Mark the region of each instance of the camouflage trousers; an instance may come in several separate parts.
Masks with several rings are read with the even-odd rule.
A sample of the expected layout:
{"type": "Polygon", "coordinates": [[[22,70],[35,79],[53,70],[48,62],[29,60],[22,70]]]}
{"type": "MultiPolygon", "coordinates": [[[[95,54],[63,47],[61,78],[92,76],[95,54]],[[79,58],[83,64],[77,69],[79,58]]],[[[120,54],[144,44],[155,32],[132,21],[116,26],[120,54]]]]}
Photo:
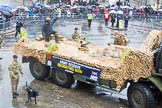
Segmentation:
{"type": "Polygon", "coordinates": [[[11,80],[12,92],[13,93],[17,92],[18,82],[19,84],[19,78],[17,79],[13,77],[11,77],[11,80]]]}

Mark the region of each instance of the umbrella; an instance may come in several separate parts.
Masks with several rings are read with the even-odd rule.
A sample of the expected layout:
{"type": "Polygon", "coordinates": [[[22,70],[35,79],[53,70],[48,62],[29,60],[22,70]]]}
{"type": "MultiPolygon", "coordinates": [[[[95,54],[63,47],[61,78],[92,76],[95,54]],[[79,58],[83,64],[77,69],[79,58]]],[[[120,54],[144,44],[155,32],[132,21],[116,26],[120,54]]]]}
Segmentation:
{"type": "Polygon", "coordinates": [[[162,12],[162,9],[158,9],[157,11],[162,12]]]}
{"type": "Polygon", "coordinates": [[[75,6],[71,7],[71,9],[75,9],[79,6],[73,5],[75,6]]]}
{"type": "Polygon", "coordinates": [[[69,5],[66,5],[67,8],[71,8],[73,6],[69,5]]]}
{"type": "Polygon", "coordinates": [[[80,5],[79,8],[85,8],[85,6],[80,5]]]}
{"type": "Polygon", "coordinates": [[[2,11],[7,11],[12,10],[12,8],[8,6],[1,6],[0,9],[2,11]]]}
{"type": "Polygon", "coordinates": [[[44,7],[47,8],[51,8],[51,6],[45,4],[44,7]]]}
{"type": "Polygon", "coordinates": [[[97,6],[100,8],[104,8],[104,6],[102,5],[97,6]]]}
{"type": "Polygon", "coordinates": [[[123,14],[123,11],[119,10],[118,12],[117,10],[117,14],[123,14]]]}
{"type": "Polygon", "coordinates": [[[111,6],[110,9],[115,9],[116,7],[116,5],[115,4],[111,4],[113,5],[109,5],[111,6]]]}
{"type": "Polygon", "coordinates": [[[108,13],[116,13],[116,11],[114,10],[112,10],[108,13]]]}
{"type": "Polygon", "coordinates": [[[34,3],[33,6],[35,8],[41,8],[41,4],[39,3],[34,3]]]}
{"type": "Polygon", "coordinates": [[[134,9],[131,7],[129,7],[129,9],[134,9]]]}
{"type": "Polygon", "coordinates": [[[14,12],[18,9],[12,9],[11,12],[14,12]]]}
{"type": "Polygon", "coordinates": [[[146,7],[147,6],[140,6],[140,9],[142,9],[146,7]]]}
{"type": "Polygon", "coordinates": [[[70,5],[64,5],[61,7],[66,8],[72,8],[72,6],[70,5]]]}
{"type": "Polygon", "coordinates": [[[17,6],[16,9],[25,10],[23,11],[28,11],[30,10],[26,7],[22,6],[17,6]]]}
{"type": "Polygon", "coordinates": [[[129,6],[123,6],[120,8],[129,8],[129,6]]]}
{"type": "Polygon", "coordinates": [[[11,16],[12,14],[10,12],[6,11],[2,11],[3,16],[4,15],[11,16]]]}

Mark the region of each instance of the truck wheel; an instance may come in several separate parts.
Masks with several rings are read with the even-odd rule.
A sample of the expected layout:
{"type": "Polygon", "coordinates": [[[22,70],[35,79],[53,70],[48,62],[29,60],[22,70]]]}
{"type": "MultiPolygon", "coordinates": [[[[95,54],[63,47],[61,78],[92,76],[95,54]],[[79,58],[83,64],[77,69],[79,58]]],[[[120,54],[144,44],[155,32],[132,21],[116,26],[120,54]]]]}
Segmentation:
{"type": "Polygon", "coordinates": [[[138,83],[134,84],[129,86],[131,87],[128,88],[127,97],[128,95],[128,100],[130,104],[131,108],[154,108],[155,102],[154,96],[150,89],[146,86],[138,83]]]}
{"type": "Polygon", "coordinates": [[[43,80],[48,77],[48,76],[50,72],[50,68],[45,66],[45,65],[41,63],[37,60],[32,60],[34,61],[30,61],[29,66],[31,73],[34,78],[38,80],[43,80]]]}
{"type": "Polygon", "coordinates": [[[53,72],[53,76],[52,76],[54,83],[62,87],[67,88],[71,86],[74,82],[74,79],[72,74],[58,70],[56,70],[53,72]]]}

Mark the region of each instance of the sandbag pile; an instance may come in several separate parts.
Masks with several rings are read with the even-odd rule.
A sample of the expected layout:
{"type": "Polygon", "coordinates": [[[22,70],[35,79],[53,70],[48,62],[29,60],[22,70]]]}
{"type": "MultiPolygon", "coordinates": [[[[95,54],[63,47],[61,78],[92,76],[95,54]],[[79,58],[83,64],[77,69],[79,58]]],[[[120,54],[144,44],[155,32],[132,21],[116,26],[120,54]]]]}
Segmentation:
{"type": "MultiPolygon", "coordinates": [[[[101,69],[102,70],[100,78],[107,80],[112,80],[116,81],[117,86],[116,90],[119,91],[123,85],[126,80],[131,80],[136,81],[140,78],[146,78],[150,76],[151,76],[152,72],[154,72],[153,58],[152,49],[155,43],[155,39],[159,38],[158,41],[162,37],[162,33],[160,31],[154,30],[150,32],[148,36],[144,42],[141,46],[141,48],[132,48],[124,46],[113,45],[106,48],[100,46],[90,45],[86,45],[89,49],[87,52],[78,50],[78,47],[80,47],[80,45],[74,42],[68,41],[64,41],[59,44],[58,43],[58,48],[54,53],[53,51],[53,55],[57,56],[71,60],[87,65],[96,67],[101,69]],[[159,36],[155,38],[155,34],[159,36]],[[113,51],[112,49],[113,46],[113,51]]],[[[47,51],[48,53],[48,48],[44,47],[45,42],[44,41],[34,42],[26,40],[19,40],[15,45],[14,49],[15,53],[20,54],[23,56],[31,56],[37,58],[40,62],[45,63],[45,58],[47,51]]]]}

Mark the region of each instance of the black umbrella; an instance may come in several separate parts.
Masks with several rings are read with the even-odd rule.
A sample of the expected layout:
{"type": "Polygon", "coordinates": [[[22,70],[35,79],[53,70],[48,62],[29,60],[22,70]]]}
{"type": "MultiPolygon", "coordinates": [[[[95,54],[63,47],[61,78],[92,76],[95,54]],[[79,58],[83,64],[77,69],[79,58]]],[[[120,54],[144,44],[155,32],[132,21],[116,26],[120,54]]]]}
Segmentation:
{"type": "Polygon", "coordinates": [[[7,16],[11,16],[12,14],[10,12],[6,11],[2,11],[2,14],[7,16]]]}

